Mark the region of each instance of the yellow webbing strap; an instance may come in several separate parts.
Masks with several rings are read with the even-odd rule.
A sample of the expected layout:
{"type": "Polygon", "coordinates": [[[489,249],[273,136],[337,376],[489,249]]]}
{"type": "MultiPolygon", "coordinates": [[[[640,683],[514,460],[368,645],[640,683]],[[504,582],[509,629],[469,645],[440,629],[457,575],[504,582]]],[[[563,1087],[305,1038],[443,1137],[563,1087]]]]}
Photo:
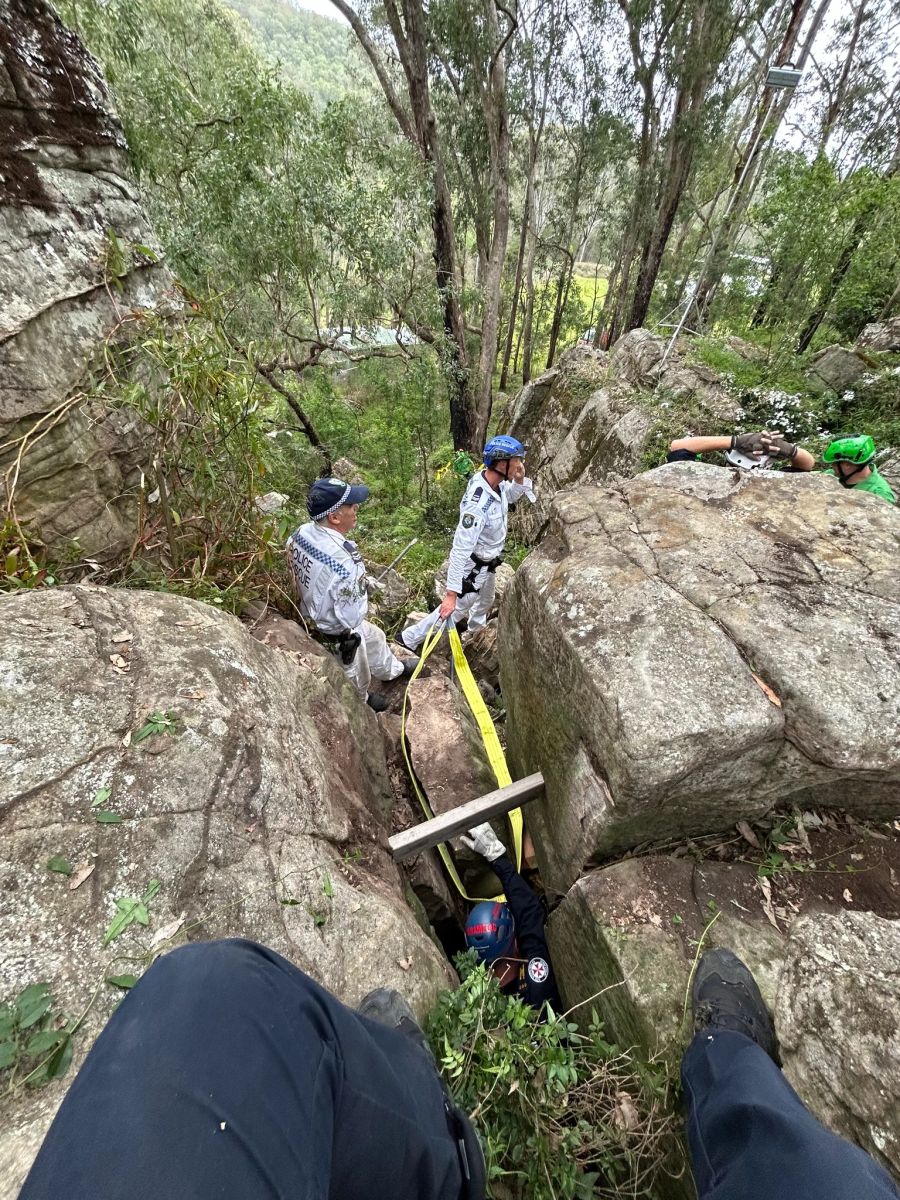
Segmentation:
{"type": "MultiPolygon", "coordinates": [[[[477,723],[498,787],[508,786],[512,782],[503,751],[492,720],[466,660],[458,632],[452,625],[449,630],[449,638],[455,670],[469,707],[477,723]]],[[[405,732],[410,687],[421,671],[426,661],[439,642],[444,630],[444,622],[431,628],[420,651],[420,661],[405,690],[401,716],[401,746],[409,777],[426,819],[431,819],[434,815],[420,787],[409,757],[405,732]]],[[[462,897],[470,901],[489,899],[501,901],[505,898],[502,894],[494,897],[472,897],[466,892],[446,844],[441,843],[437,848],[450,877],[462,897]]],[[[517,869],[521,869],[523,819],[521,809],[516,807],[508,815],[513,836],[514,858],[517,869]]]]}

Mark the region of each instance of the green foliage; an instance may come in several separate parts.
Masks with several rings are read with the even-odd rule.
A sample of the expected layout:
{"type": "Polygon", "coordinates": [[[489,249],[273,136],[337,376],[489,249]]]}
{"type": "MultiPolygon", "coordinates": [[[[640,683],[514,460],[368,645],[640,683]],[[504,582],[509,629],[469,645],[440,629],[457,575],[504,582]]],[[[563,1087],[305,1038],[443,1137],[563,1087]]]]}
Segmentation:
{"type": "Polygon", "coordinates": [[[71,1041],[74,1026],[54,1011],[55,1001],[48,983],[42,982],[26,986],[13,1001],[0,1005],[0,1076],[9,1092],[23,1084],[33,1088],[63,1076],[71,1063],[73,1051],[71,1041]]]}
{"type": "Polygon", "coordinates": [[[642,1069],[640,1075],[627,1053],[606,1041],[595,1012],[586,1031],[556,1014],[542,1023],[533,1009],[501,993],[493,973],[476,964],[471,952],[456,959],[462,981],[459,989],[443,993],[428,1023],[428,1033],[439,1065],[457,1103],[472,1116],[486,1151],[490,1197],[521,1197],[530,1200],[572,1200],[594,1196],[651,1195],[663,1145],[672,1124],[668,1109],[666,1076],[642,1069]]]}
{"type": "Polygon", "coordinates": [[[150,713],[145,723],[133,734],[132,743],[136,744],[148,737],[166,734],[173,735],[177,729],[178,718],[175,713],[168,711],[164,712],[156,711],[150,713]]]}
{"type": "Polygon", "coordinates": [[[151,879],[140,899],[132,897],[123,897],[116,900],[116,914],[104,934],[103,943],[104,948],[128,929],[134,922],[146,927],[149,923],[149,904],[159,891],[160,885],[159,880],[151,879]]]}
{"type": "Polygon", "coordinates": [[[321,105],[361,92],[367,77],[367,67],[347,26],[336,20],[294,7],[288,0],[227,0],[228,5],[241,15],[252,27],[265,55],[279,65],[286,78],[321,105]]]}

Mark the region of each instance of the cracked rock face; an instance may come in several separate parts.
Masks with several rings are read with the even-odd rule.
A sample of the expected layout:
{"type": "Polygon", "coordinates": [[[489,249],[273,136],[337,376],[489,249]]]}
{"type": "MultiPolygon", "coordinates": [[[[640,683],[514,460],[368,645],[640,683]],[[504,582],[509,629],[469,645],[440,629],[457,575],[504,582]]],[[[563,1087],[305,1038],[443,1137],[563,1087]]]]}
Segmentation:
{"type": "Polygon", "coordinates": [[[643,843],[724,829],[782,803],[841,807],[867,816],[895,815],[900,807],[900,565],[897,513],[872,497],[847,493],[826,476],[761,473],[752,476],[703,463],[673,463],[611,489],[585,487],[555,497],[545,539],[519,569],[501,613],[501,678],[508,707],[510,752],[519,775],[541,769],[547,782],[546,798],[529,806],[530,820],[547,886],[563,894],[587,865],[643,843]]]}
{"type": "MultiPolygon", "coordinates": [[[[75,405],[61,413],[59,406],[71,395],[106,338],[138,309],[153,308],[171,282],[131,177],[124,137],[97,64],[44,0],[0,0],[0,95],[5,119],[0,127],[0,411],[0,443],[42,433],[24,455],[15,490],[16,512],[31,534],[57,553],[66,552],[76,536],[85,554],[109,556],[130,544],[132,507],[127,494],[141,475],[141,435],[134,418],[75,405]],[[110,229],[119,240],[117,253],[111,252],[110,229]],[[155,258],[132,248],[137,244],[151,249],[155,258]]],[[[0,475],[10,468],[21,442],[0,453],[0,475]]]]}
{"type": "Polygon", "coordinates": [[[846,912],[839,915],[812,914],[794,925],[781,977],[775,1015],[785,1074],[819,1119],[842,1135],[856,1141],[900,1178],[900,929],[900,922],[881,919],[872,913],[846,912]]]}
{"type": "Polygon", "coordinates": [[[528,541],[536,540],[546,526],[554,492],[582,484],[624,481],[638,473],[652,431],[674,396],[691,396],[700,413],[707,412],[710,424],[735,418],[737,408],[721,387],[714,372],[702,366],[688,366],[675,357],[662,364],[666,341],[639,327],[620,338],[609,353],[578,345],[564,354],[558,364],[525,386],[512,404],[510,433],[528,445],[528,471],[535,483],[538,503],[519,505],[513,527],[528,541]]]}
{"type": "Polygon", "coordinates": [[[391,798],[376,720],[357,700],[332,659],[275,649],[256,641],[236,619],[203,604],[167,594],[76,586],[0,598],[0,950],[0,1000],[8,1000],[29,984],[48,980],[63,1012],[78,1015],[101,986],[76,1045],[76,1061],[64,1083],[5,1099],[0,1121],[0,1197],[13,1196],[74,1070],[121,994],[101,981],[110,975],[143,970],[156,937],[169,933],[160,950],[188,940],[242,935],[273,947],[353,1006],[376,985],[397,988],[421,1014],[453,979],[448,963],[405,905],[402,879],[386,848],[391,798]],[[104,949],[102,941],[121,897],[140,897],[152,878],[161,884],[149,907],[149,927],[133,925],[104,949]],[[79,887],[45,865],[55,855],[94,869],[79,887]],[[175,714],[175,732],[137,737],[150,713],[175,714]],[[121,823],[98,822],[100,811],[118,814],[121,823]]]}

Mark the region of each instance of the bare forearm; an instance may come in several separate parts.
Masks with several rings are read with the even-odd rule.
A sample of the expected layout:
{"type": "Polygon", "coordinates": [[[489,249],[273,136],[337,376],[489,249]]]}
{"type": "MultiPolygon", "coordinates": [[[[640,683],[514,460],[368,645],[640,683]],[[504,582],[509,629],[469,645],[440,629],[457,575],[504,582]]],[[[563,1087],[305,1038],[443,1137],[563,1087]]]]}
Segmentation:
{"type": "Polygon", "coordinates": [[[815,459],[812,454],[801,446],[797,446],[795,454],[790,464],[795,470],[812,471],[815,465],[815,459]]]}
{"type": "Polygon", "coordinates": [[[677,439],[670,444],[670,451],[684,450],[699,454],[715,451],[726,451],[731,448],[732,440],[730,435],[722,436],[694,436],[677,439]]]}

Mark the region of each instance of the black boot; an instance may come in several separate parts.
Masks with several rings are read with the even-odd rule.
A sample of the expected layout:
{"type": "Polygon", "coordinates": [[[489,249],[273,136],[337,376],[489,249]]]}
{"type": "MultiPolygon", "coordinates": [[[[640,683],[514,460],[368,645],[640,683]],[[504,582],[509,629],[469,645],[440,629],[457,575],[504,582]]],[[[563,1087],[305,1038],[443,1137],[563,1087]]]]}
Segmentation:
{"type": "Polygon", "coordinates": [[[483,1200],[485,1194],[486,1168],[482,1147],[468,1116],[454,1104],[448,1088],[439,1073],[428,1042],[407,1001],[394,989],[380,988],[369,993],[359,1004],[357,1011],[362,1016],[398,1031],[408,1038],[426,1054],[434,1067],[444,1094],[444,1104],[449,1130],[457,1146],[463,1181],[460,1200],[483,1200]]]}
{"type": "Polygon", "coordinates": [[[403,670],[401,676],[398,678],[406,679],[410,678],[420,663],[420,659],[417,655],[403,661],[403,670]]]}
{"type": "Polygon", "coordinates": [[[369,693],[366,703],[371,709],[377,713],[383,712],[387,710],[389,706],[388,702],[385,697],[378,693],[369,693]]]}
{"type": "Polygon", "coordinates": [[[757,1044],[778,1064],[778,1059],[774,1026],[752,973],[738,957],[728,949],[715,949],[704,952],[695,973],[692,990],[692,1003],[695,1031],[710,1030],[728,1030],[744,1034],[757,1044]]]}

